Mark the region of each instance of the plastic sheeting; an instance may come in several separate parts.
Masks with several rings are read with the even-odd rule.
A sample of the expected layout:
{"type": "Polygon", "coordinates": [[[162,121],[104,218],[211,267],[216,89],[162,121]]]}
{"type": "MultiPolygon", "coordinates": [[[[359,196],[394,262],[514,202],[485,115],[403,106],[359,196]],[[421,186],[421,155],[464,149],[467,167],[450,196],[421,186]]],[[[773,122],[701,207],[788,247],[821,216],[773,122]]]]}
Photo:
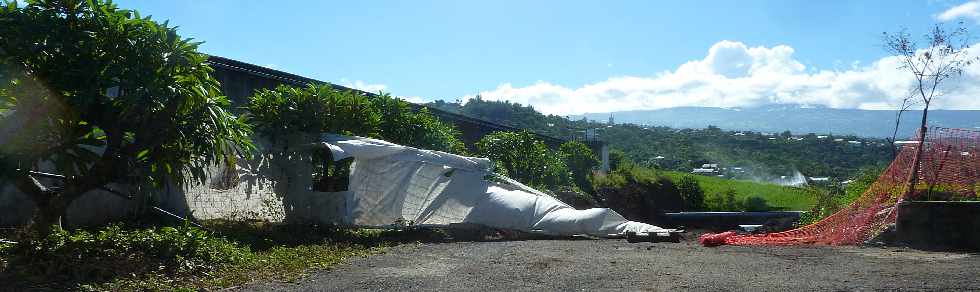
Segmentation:
{"type": "Polygon", "coordinates": [[[555,235],[587,235],[603,237],[622,235],[626,232],[649,233],[666,233],[670,231],[656,226],[627,220],[615,211],[604,208],[577,210],[547,195],[492,172],[492,164],[488,159],[461,156],[437,151],[422,150],[373,139],[336,135],[325,135],[323,140],[335,160],[353,157],[349,189],[346,193],[346,222],[361,226],[389,226],[393,224],[432,225],[446,225],[454,223],[473,223],[495,228],[504,228],[555,235]]]}

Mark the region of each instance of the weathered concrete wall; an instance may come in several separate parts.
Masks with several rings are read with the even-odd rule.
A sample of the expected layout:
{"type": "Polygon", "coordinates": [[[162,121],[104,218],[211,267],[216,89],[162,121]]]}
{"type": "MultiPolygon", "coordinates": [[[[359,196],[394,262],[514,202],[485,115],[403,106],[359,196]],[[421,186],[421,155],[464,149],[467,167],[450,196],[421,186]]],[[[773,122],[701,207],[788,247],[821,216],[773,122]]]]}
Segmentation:
{"type": "Polygon", "coordinates": [[[980,250],[980,202],[917,201],[905,201],[898,205],[897,213],[896,236],[898,241],[916,248],[929,249],[955,249],[980,250]]]}
{"type": "MultiPolygon", "coordinates": [[[[197,219],[218,219],[283,221],[328,224],[342,224],[345,213],[345,193],[329,193],[312,191],[312,164],[310,155],[301,153],[286,157],[264,156],[240,163],[229,172],[225,164],[212,167],[205,182],[181,185],[173,184],[160,190],[135,191],[137,199],[128,200],[104,191],[93,191],[78,199],[68,208],[67,221],[73,226],[91,226],[150,212],[149,206],[156,206],[181,216],[192,216],[197,219]]],[[[19,226],[29,223],[36,209],[29,198],[8,183],[0,185],[0,226],[19,226]]],[[[131,193],[125,186],[110,185],[111,189],[131,193]]]]}
{"type": "Polygon", "coordinates": [[[34,214],[35,205],[30,199],[16,189],[13,184],[5,183],[0,185],[0,226],[18,226],[27,224],[34,214]]]}
{"type": "MultiPolygon", "coordinates": [[[[106,222],[106,218],[124,218],[134,215],[139,212],[143,202],[147,197],[139,196],[131,201],[105,191],[95,190],[84,194],[67,208],[67,222],[72,226],[86,226],[102,224],[106,222]]],[[[25,194],[21,192],[11,183],[0,183],[0,226],[21,226],[30,222],[36,212],[36,207],[32,200],[25,194]]],[[[108,188],[125,193],[131,192],[126,186],[111,183],[108,188]]],[[[51,180],[40,179],[41,183],[52,184],[51,180]]]]}

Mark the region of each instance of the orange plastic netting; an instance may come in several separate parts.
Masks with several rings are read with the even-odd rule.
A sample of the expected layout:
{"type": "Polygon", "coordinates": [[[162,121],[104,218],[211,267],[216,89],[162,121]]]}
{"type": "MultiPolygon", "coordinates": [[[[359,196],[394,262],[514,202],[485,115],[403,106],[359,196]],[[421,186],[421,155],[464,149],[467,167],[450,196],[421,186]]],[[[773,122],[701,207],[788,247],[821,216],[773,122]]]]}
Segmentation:
{"type": "Polygon", "coordinates": [[[959,200],[977,197],[980,190],[980,131],[974,130],[942,128],[932,128],[927,133],[916,184],[912,191],[908,191],[913,179],[914,160],[920,144],[916,143],[904,145],[896,158],[891,164],[860,198],[840,211],[817,222],[797,229],[774,233],[754,235],[738,235],[733,232],[703,235],[699,240],[705,246],[726,245],[787,245],[810,244],[847,245],[860,244],[876,236],[896,221],[896,205],[903,200],[911,198],[926,200],[959,200]]]}

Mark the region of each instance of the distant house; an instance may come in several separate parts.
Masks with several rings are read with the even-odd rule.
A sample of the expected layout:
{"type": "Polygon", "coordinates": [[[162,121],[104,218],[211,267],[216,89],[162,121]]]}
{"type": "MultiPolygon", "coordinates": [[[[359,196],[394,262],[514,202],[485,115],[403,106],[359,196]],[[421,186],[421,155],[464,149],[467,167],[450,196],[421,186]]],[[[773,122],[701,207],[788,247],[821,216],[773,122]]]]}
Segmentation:
{"type": "Polygon", "coordinates": [[[692,174],[707,175],[715,175],[719,174],[717,169],[709,168],[696,168],[691,171],[692,174]]]}
{"type": "Polygon", "coordinates": [[[702,164],[701,168],[696,168],[692,170],[691,174],[710,175],[720,175],[721,171],[718,164],[711,163],[702,164]]]}
{"type": "Polygon", "coordinates": [[[816,139],[825,139],[829,137],[825,135],[821,135],[816,137],[818,138],[816,139]]]}

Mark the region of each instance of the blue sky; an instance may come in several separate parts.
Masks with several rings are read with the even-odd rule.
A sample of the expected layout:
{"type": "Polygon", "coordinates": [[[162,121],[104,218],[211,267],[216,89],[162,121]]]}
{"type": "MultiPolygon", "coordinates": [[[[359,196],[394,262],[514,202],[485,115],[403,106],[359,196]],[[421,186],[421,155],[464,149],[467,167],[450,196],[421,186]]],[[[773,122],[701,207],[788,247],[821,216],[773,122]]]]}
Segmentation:
{"type": "MultiPolygon", "coordinates": [[[[936,22],[965,21],[969,29],[976,28],[980,5],[958,1],[356,1],[302,1],[200,0],[146,1],[126,0],[115,3],[179,26],[182,35],[205,41],[202,51],[331,82],[374,91],[383,90],[415,101],[468,99],[478,93],[489,99],[509,100],[533,105],[544,112],[559,114],[680,106],[751,106],[770,103],[802,103],[844,108],[888,109],[902,90],[887,87],[900,82],[902,75],[889,72],[886,52],[881,46],[881,33],[906,28],[919,35],[936,22]]],[[[947,108],[980,108],[980,102],[964,97],[939,104],[947,108]]]]}

